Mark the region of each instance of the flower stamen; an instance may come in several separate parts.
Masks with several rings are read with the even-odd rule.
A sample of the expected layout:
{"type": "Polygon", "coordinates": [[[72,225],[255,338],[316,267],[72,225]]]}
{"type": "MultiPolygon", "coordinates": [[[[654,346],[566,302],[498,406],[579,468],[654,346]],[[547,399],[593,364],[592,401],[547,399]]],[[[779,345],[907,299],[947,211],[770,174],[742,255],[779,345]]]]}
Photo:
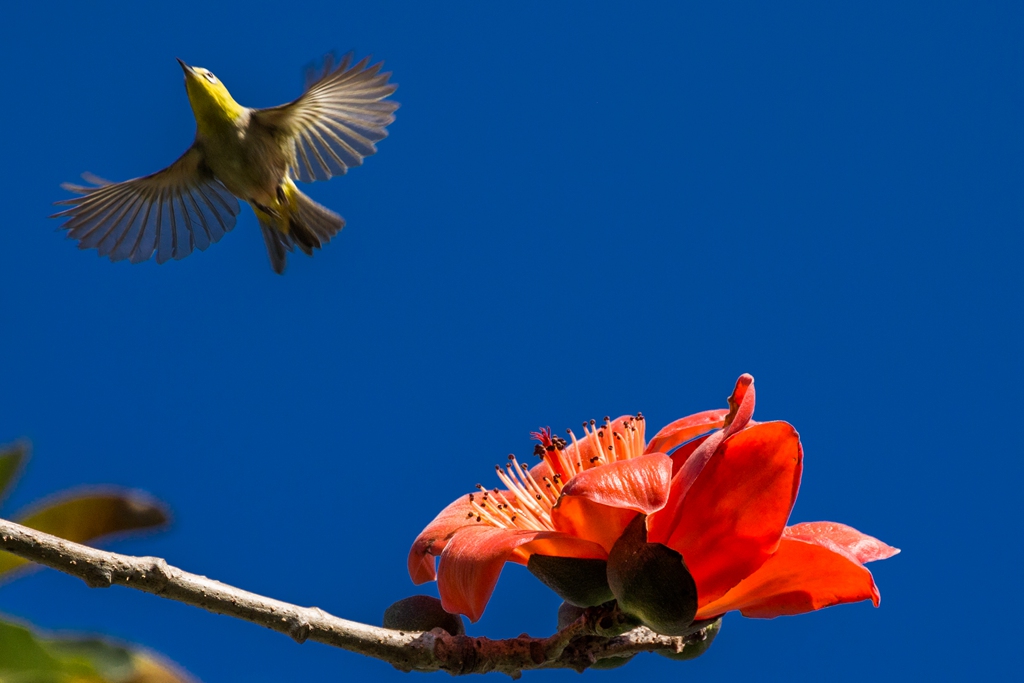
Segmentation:
{"type": "Polygon", "coordinates": [[[518,480],[513,478],[510,474],[503,472],[501,466],[495,466],[495,470],[497,475],[504,485],[509,489],[518,504],[516,507],[521,514],[527,515],[539,523],[538,517],[546,517],[545,511],[537,505],[533,498],[533,496],[518,480]]]}
{"type": "Polygon", "coordinates": [[[519,462],[515,456],[510,454],[504,467],[495,465],[495,473],[507,491],[496,488],[489,491],[478,484],[479,493],[468,496],[472,511],[466,517],[499,528],[533,530],[554,530],[551,514],[566,483],[585,470],[605,464],[633,458],[644,453],[644,422],[640,413],[614,424],[607,415],[600,427],[594,419],[583,423],[584,436],[579,441],[571,429],[565,430],[571,441],[571,445],[564,439],[553,435],[548,427],[531,434],[538,442],[533,453],[547,463],[551,475],[535,476],[527,465],[519,462]],[[588,457],[584,460],[583,449],[588,448],[588,457]]]}

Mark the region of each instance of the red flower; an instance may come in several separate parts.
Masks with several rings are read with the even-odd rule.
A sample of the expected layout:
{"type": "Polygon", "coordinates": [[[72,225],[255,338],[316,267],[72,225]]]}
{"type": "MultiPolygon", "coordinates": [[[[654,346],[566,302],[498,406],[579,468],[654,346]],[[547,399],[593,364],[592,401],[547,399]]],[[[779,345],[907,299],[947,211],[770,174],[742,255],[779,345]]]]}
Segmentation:
{"type": "Polygon", "coordinates": [[[452,502],[420,533],[409,554],[409,573],[416,584],[437,579],[443,607],[476,621],[481,615],[506,561],[526,564],[532,554],[568,558],[607,560],[609,551],[637,515],[646,515],[647,543],[660,543],[681,554],[697,588],[697,620],[739,609],[746,616],[766,618],[809,611],[835,604],[871,599],[877,607],[880,595],[864,563],[892,556],[900,551],[844,525],[824,522],[786,526],[798,489],[802,467],[802,450],[797,432],[785,421],[757,423],[751,419],[754,406],[753,378],[744,374],[737,382],[727,410],[710,410],[677,420],[659,431],[645,446],[642,415],[585,424],[580,441],[570,430],[571,444],[545,430],[534,434],[541,463],[529,469],[511,456],[505,468],[495,468],[505,489],[483,490],[452,502]],[[434,558],[441,557],[436,573],[434,558]]]}

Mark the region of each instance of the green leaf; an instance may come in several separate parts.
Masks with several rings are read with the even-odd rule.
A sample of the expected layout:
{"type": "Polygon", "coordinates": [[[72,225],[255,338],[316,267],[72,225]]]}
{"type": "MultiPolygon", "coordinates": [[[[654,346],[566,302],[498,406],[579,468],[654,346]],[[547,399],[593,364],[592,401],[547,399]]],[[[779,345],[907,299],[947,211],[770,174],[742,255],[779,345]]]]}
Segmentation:
{"type": "Polygon", "coordinates": [[[132,655],[134,670],[134,677],[124,683],[194,683],[193,679],[180,671],[172,665],[158,661],[154,656],[134,651],[132,655]]]}
{"type": "Polygon", "coordinates": [[[527,567],[532,573],[566,602],[582,607],[597,606],[612,600],[613,596],[608,584],[605,559],[584,559],[533,554],[529,559],[527,567]]]}
{"type": "Polygon", "coordinates": [[[100,682],[104,680],[87,659],[74,656],[63,656],[50,650],[47,644],[25,627],[5,622],[0,622],[0,681],[23,681],[35,683],[59,683],[77,681],[84,683],[100,682]]]}
{"type": "Polygon", "coordinates": [[[88,663],[101,679],[113,681],[128,681],[133,677],[134,669],[132,655],[127,649],[110,644],[98,638],[81,638],[79,639],[54,639],[41,641],[49,653],[62,661],[88,663]]]}
{"type": "Polygon", "coordinates": [[[607,572],[609,585],[621,610],[636,617],[653,630],[663,635],[674,636],[686,635],[697,611],[697,590],[696,585],[682,558],[681,554],[659,543],[647,543],[646,516],[640,515],[631,522],[609,553],[607,572]]]}
{"type": "Polygon", "coordinates": [[[435,597],[426,595],[416,595],[397,601],[387,608],[383,617],[383,627],[403,631],[429,631],[439,626],[451,635],[465,635],[464,623],[460,615],[446,612],[441,605],[440,600],[435,597]]]}
{"type": "Polygon", "coordinates": [[[28,629],[0,621],[0,673],[5,679],[12,674],[19,674],[33,672],[45,678],[52,674],[58,674],[62,668],[62,663],[54,657],[39,643],[28,629]]]}
{"type": "Polygon", "coordinates": [[[30,448],[27,441],[21,441],[0,448],[0,502],[5,497],[12,487],[28,458],[30,448]]]}
{"type": "Polygon", "coordinates": [[[4,683],[186,683],[189,679],[165,665],[158,662],[151,656],[96,637],[84,638],[48,638],[35,633],[27,627],[0,620],[0,680],[4,683]]]}
{"type": "MultiPolygon", "coordinates": [[[[68,492],[32,511],[14,516],[14,520],[28,527],[75,542],[84,543],[113,534],[149,529],[167,524],[168,516],[164,508],[157,500],[139,492],[110,490],[105,492],[78,493],[68,492]]],[[[22,558],[0,551],[0,575],[27,564],[22,558]]]]}

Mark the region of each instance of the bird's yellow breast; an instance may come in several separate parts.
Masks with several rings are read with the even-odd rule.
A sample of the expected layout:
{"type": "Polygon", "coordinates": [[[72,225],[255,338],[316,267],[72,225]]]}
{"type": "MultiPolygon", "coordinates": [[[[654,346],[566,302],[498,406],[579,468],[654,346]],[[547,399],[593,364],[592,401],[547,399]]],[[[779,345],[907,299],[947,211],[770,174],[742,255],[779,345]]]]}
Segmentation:
{"type": "Polygon", "coordinates": [[[218,81],[213,83],[201,78],[186,78],[186,87],[191,106],[197,122],[197,128],[201,134],[217,134],[237,125],[239,121],[247,116],[247,109],[236,102],[223,84],[218,81]]]}
{"type": "Polygon", "coordinates": [[[254,200],[269,207],[277,203],[277,188],[286,176],[290,158],[287,142],[280,140],[245,113],[238,121],[227,127],[218,122],[204,130],[200,127],[197,133],[197,142],[203,150],[207,165],[224,185],[235,195],[247,200],[254,200]]]}

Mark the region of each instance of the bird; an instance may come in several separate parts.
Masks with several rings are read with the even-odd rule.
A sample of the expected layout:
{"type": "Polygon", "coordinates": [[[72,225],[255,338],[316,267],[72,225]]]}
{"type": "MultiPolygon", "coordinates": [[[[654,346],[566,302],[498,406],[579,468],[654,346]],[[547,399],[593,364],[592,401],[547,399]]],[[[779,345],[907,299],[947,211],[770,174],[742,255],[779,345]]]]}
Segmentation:
{"type": "Polygon", "coordinates": [[[61,187],[79,196],[54,203],[70,206],[52,216],[67,219],[60,227],[83,249],[93,248],[112,261],[142,262],[154,256],[158,263],[179,259],[219,241],[235,224],[241,200],[249,203],[256,215],[274,272],[281,274],[285,270],[287,254],[296,247],[309,256],[345,227],[344,218],[308,198],[294,183],[329,179],[344,173],[377,151],[375,144],[387,136],[386,127],[393,122],[398,103],[387,99],[398,87],[389,81],[391,72],[380,73],[383,62],[370,66],[369,56],[353,65],[351,52],[339,61],[328,54],[321,69],[308,68],[304,94],[288,104],[262,109],[247,108],[237,103],[224,85],[210,70],[177,60],[183,70],[187,94],[196,122],[196,137],[187,151],[170,166],[150,175],[114,183],[89,173],[81,174],[88,185],[64,183],[61,187]]]}

